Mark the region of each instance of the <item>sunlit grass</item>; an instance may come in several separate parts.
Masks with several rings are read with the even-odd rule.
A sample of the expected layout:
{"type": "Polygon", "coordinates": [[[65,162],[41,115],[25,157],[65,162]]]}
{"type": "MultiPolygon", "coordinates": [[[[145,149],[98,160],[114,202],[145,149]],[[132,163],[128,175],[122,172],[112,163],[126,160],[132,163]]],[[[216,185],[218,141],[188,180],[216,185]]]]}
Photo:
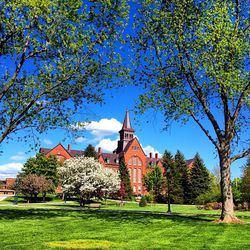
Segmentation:
{"type": "MultiPolygon", "coordinates": [[[[114,202],[103,202],[101,209],[80,209],[78,205],[73,203],[56,202],[44,204],[20,204],[17,206],[0,206],[0,249],[94,249],[221,249],[250,249],[249,233],[250,231],[250,224],[238,225],[226,225],[213,223],[212,221],[218,218],[220,212],[199,210],[194,206],[172,205],[171,207],[173,214],[169,216],[165,213],[167,209],[167,205],[150,205],[140,209],[137,203],[127,203],[121,207],[114,202]]],[[[238,215],[243,221],[250,222],[250,212],[239,212],[238,215]]]]}

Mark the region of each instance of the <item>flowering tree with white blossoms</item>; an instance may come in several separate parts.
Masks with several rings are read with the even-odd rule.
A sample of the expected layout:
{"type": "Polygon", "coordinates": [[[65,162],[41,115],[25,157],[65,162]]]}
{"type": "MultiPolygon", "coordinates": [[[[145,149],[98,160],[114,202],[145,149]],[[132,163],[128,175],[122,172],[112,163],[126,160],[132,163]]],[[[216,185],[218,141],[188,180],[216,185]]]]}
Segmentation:
{"type": "Polygon", "coordinates": [[[120,181],[118,173],[114,172],[113,170],[104,168],[98,161],[91,157],[82,157],[76,157],[66,160],[63,165],[59,170],[60,175],[64,192],[70,193],[76,195],[80,198],[80,205],[84,206],[85,202],[91,198],[95,196],[106,195],[113,193],[119,190],[120,185],[120,181]]]}

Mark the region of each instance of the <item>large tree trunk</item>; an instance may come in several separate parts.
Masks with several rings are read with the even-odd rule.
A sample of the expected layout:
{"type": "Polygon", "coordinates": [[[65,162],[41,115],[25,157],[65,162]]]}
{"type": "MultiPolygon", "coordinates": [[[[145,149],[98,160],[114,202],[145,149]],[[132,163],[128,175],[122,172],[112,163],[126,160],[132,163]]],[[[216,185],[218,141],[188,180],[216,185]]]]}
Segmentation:
{"type": "Polygon", "coordinates": [[[221,216],[219,221],[221,222],[228,223],[238,223],[241,221],[235,216],[234,209],[233,196],[232,192],[230,174],[230,168],[231,164],[230,157],[230,150],[226,150],[225,149],[221,152],[219,152],[220,162],[221,182],[221,189],[222,207],[221,216]]]}

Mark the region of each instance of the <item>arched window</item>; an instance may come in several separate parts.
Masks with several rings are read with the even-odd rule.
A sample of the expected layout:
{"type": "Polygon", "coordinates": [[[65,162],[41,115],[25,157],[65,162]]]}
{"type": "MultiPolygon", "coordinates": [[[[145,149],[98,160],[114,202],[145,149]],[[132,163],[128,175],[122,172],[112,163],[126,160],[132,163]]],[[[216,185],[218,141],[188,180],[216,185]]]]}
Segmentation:
{"type": "Polygon", "coordinates": [[[137,164],[137,157],[134,156],[133,159],[133,165],[136,166],[137,164]]]}
{"type": "Polygon", "coordinates": [[[142,166],[142,163],[140,159],[138,157],[138,166],[142,166]]]}
{"type": "Polygon", "coordinates": [[[138,172],[138,183],[141,183],[141,169],[139,167],[138,172]]]}
{"type": "Polygon", "coordinates": [[[137,173],[135,172],[137,172],[136,169],[137,168],[134,168],[133,175],[133,182],[136,182],[136,177],[137,173]]]}

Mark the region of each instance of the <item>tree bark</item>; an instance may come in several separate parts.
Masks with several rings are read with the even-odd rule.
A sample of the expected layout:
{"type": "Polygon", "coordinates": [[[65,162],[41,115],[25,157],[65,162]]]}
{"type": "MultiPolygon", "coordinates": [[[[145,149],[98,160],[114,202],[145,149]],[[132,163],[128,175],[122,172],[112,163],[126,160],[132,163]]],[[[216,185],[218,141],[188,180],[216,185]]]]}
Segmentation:
{"type": "Polygon", "coordinates": [[[220,161],[221,182],[221,191],[222,205],[222,209],[220,218],[219,222],[228,223],[238,223],[241,221],[235,216],[234,209],[234,205],[233,198],[230,175],[231,175],[230,171],[231,163],[229,155],[230,157],[230,149],[229,145],[224,147],[223,148],[219,153],[220,161]]]}

